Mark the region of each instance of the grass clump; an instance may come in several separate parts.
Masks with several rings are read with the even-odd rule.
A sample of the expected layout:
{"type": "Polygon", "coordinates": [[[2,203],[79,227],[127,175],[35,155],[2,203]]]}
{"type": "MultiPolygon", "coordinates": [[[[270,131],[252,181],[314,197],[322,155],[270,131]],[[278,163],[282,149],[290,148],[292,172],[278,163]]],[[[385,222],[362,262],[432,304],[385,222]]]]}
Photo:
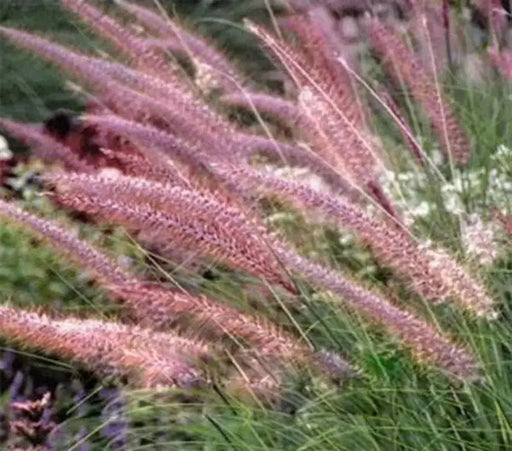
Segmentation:
{"type": "MultiPolygon", "coordinates": [[[[47,9],[66,23],[51,39],[32,31],[43,29],[23,17],[22,26],[8,9],[0,34],[10,42],[33,52],[59,68],[40,86],[44,71],[31,82],[41,98],[15,88],[3,104],[1,130],[30,148],[25,158],[4,149],[0,214],[5,224],[0,231],[0,286],[6,290],[0,313],[4,343],[38,354],[23,360],[6,351],[2,371],[11,390],[4,393],[8,444],[76,448],[86,444],[131,449],[436,449],[499,450],[511,446],[510,337],[510,207],[512,155],[508,120],[506,23],[478,4],[473,11],[485,17],[491,52],[472,39],[475,27],[456,6],[396,3],[394,9],[309,7],[293,2],[261,24],[265,3],[243,12],[247,19],[239,28],[264,50],[273,63],[254,61],[274,84],[251,79],[251,65],[237,64],[208,38],[193,31],[182,18],[122,1],[102,11],[92,2],[65,0],[47,9]],[[66,371],[33,366],[20,372],[16,366],[39,359],[65,365],[66,371]],[[54,102],[53,92],[63,92],[59,80],[69,72],[74,92],[54,102]],[[48,111],[68,106],[86,111],[81,117],[61,112],[48,119],[48,111]],[[29,386],[42,370],[49,378],[30,393],[29,386]],[[77,404],[63,413],[61,400],[72,397],[77,404]],[[68,24],[69,17],[81,18],[88,26],[68,24]],[[20,99],[40,104],[38,109],[27,108],[20,99]],[[492,61],[497,71],[483,70],[492,61]]],[[[3,81],[20,89],[18,70],[3,81]]],[[[9,50],[8,62],[28,55],[9,50]]]]}

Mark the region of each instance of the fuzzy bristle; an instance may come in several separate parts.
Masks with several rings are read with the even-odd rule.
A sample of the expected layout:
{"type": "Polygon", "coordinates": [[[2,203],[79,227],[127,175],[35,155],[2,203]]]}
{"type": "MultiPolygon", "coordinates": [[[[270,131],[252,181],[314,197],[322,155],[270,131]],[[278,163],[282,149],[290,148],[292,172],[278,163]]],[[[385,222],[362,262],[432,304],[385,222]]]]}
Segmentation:
{"type": "Polygon", "coordinates": [[[399,85],[402,79],[411,89],[413,96],[422,106],[428,116],[434,130],[446,154],[455,164],[465,165],[470,157],[470,143],[466,133],[460,125],[451,105],[447,101],[440,89],[439,83],[431,71],[426,70],[411,49],[409,49],[398,34],[388,25],[371,18],[367,23],[368,35],[373,47],[380,56],[386,69],[399,85]]]}
{"type": "Polygon", "coordinates": [[[27,347],[51,353],[59,357],[76,361],[101,374],[126,377],[136,386],[149,387],[160,385],[173,385],[183,387],[190,387],[204,382],[200,373],[187,363],[206,354],[208,350],[207,346],[167,333],[159,333],[149,330],[96,320],[83,320],[70,317],[60,320],[50,318],[44,315],[3,306],[0,309],[0,334],[5,338],[16,341],[27,347]]]}

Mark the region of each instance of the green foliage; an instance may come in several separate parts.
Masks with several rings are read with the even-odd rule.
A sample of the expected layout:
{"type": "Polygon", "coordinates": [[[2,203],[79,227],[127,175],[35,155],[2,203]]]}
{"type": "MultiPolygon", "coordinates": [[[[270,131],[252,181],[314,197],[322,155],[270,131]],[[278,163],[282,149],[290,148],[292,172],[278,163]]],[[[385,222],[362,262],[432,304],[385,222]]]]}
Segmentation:
{"type": "MultiPolygon", "coordinates": [[[[0,71],[2,75],[0,82],[1,101],[0,106],[0,115],[28,121],[40,121],[59,108],[68,108],[76,111],[82,103],[67,90],[63,89],[63,77],[52,67],[27,52],[19,52],[4,41],[0,41],[0,71]]],[[[78,31],[69,15],[64,13],[56,1],[27,2],[7,1],[0,4],[0,23],[4,25],[17,26],[23,28],[35,30],[55,35],[72,45],[86,46],[90,39],[78,31]]]]}

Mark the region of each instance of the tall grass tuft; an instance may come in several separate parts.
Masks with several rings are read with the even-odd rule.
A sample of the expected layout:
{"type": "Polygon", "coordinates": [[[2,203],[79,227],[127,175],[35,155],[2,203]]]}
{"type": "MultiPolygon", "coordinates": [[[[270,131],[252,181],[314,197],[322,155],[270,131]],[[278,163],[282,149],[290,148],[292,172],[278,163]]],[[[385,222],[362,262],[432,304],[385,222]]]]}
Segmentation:
{"type": "MultiPolygon", "coordinates": [[[[0,336],[17,346],[74,363],[123,387],[141,390],[139,400],[167,387],[200,409],[197,435],[215,432],[234,449],[246,439],[259,441],[262,449],[294,449],[300,440],[306,449],[390,449],[389,430],[397,436],[395,449],[473,449],[474,429],[505,448],[511,443],[509,409],[499,398],[512,400],[508,389],[510,264],[512,150],[498,138],[498,129],[509,139],[507,123],[495,124],[495,136],[479,124],[476,90],[469,85],[462,93],[447,84],[469,70],[462,49],[473,49],[481,65],[490,60],[499,71],[473,83],[493,84],[505,92],[510,69],[506,22],[494,2],[477,2],[474,11],[486,16],[490,47],[482,50],[459,30],[473,26],[448,2],[382,2],[362,5],[357,2],[289,2],[269,26],[247,18],[242,27],[274,61],[282,85],[274,90],[249,76],[207,37],[201,36],[181,18],[121,0],[107,13],[90,1],[62,0],[62,5],[113,46],[123,59],[84,53],[18,28],[0,26],[1,37],[45,59],[74,80],[75,91],[86,97],[86,111],[81,117],[55,116],[38,125],[0,118],[0,130],[30,148],[28,163],[15,168],[20,174],[34,167],[39,171],[29,194],[17,187],[15,176],[3,183],[0,216],[7,224],[24,227],[85,271],[118,307],[117,316],[99,319],[87,312],[77,316],[58,304],[42,309],[16,306],[16,298],[0,308],[0,336]],[[125,230],[125,242],[145,258],[130,262],[70,229],[70,221],[109,240],[111,230],[125,230]],[[283,425],[291,418],[302,439],[290,435],[283,425]],[[249,413],[248,429],[237,423],[249,413]],[[67,221],[47,217],[58,211],[67,221]],[[351,431],[348,437],[339,436],[340,427],[351,431]]],[[[147,408],[158,411],[164,397],[147,408]]]]}

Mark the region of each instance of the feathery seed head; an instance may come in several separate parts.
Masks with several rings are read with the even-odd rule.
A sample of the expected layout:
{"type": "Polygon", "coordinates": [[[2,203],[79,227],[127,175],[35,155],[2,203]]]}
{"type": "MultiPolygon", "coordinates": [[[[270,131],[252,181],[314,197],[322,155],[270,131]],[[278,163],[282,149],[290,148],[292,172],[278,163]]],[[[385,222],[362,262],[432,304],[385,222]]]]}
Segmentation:
{"type": "Polygon", "coordinates": [[[429,259],[429,265],[441,278],[447,289],[447,296],[454,297],[455,301],[470,311],[474,312],[477,316],[492,319],[496,319],[498,315],[495,309],[495,305],[494,301],[486,292],[481,283],[475,279],[450,256],[447,252],[440,250],[427,249],[425,252],[429,259]]]}
{"type": "Polygon", "coordinates": [[[314,24],[303,18],[295,18],[291,23],[296,33],[303,40],[301,49],[296,49],[274,37],[262,28],[250,23],[248,26],[277,57],[297,84],[299,93],[297,105],[301,115],[301,122],[307,121],[309,125],[302,127],[315,152],[339,173],[349,184],[365,190],[391,215],[395,215],[394,209],[389,199],[384,196],[382,191],[375,183],[378,167],[382,164],[381,157],[366,128],[360,100],[353,86],[350,73],[336,58],[336,53],[314,24]]]}
{"type": "Polygon", "coordinates": [[[457,164],[464,165],[468,162],[470,155],[470,145],[468,137],[459,124],[450,104],[446,100],[440,90],[439,84],[433,73],[427,71],[418,60],[417,56],[407,46],[400,37],[390,26],[375,19],[368,19],[366,23],[367,32],[372,46],[380,56],[385,68],[398,83],[402,80],[410,87],[413,95],[422,106],[429,118],[433,127],[446,154],[457,164]]]}
{"type": "Polygon", "coordinates": [[[245,84],[245,79],[227,58],[203,37],[191,33],[175,20],[163,16],[147,8],[142,7],[134,3],[118,0],[117,4],[134,16],[143,24],[158,35],[164,37],[172,47],[173,51],[190,56],[196,68],[196,83],[198,78],[203,78],[207,73],[208,81],[203,80],[206,90],[221,88],[227,90],[238,91],[239,87],[245,84]]]}
{"type": "Polygon", "coordinates": [[[331,291],[342,298],[345,304],[368,320],[378,324],[392,334],[400,339],[402,345],[410,349],[412,353],[420,362],[436,365],[454,378],[466,381],[471,381],[480,377],[474,359],[467,351],[452,344],[432,327],[412,314],[393,305],[386,299],[371,292],[334,272],[285,249],[274,247],[276,254],[291,271],[300,275],[315,285],[320,286],[331,291]]]}
{"type": "Polygon", "coordinates": [[[52,353],[62,358],[74,360],[101,374],[127,377],[135,386],[152,387],[159,385],[166,385],[188,387],[196,384],[202,380],[200,373],[188,364],[185,355],[197,358],[207,351],[206,347],[199,345],[192,341],[167,333],[156,333],[142,329],[95,320],[81,320],[70,317],[62,320],[55,320],[39,314],[7,307],[0,307],[0,334],[5,338],[16,341],[28,347],[52,353]]]}
{"type": "Polygon", "coordinates": [[[32,230],[44,239],[49,241],[57,250],[63,252],[82,265],[93,271],[95,275],[102,283],[113,284],[125,282],[130,279],[129,275],[122,270],[114,261],[84,241],[80,240],[77,235],[66,228],[54,222],[38,217],[27,212],[4,200],[0,200],[0,216],[13,221],[32,230]]]}
{"type": "Polygon", "coordinates": [[[44,133],[40,127],[21,123],[6,119],[0,119],[0,128],[6,131],[9,135],[23,143],[30,146],[33,151],[40,157],[51,162],[63,162],[69,169],[84,172],[92,172],[94,169],[70,148],[62,144],[44,133]]]}
{"type": "Polygon", "coordinates": [[[385,264],[394,268],[398,274],[407,277],[414,290],[427,299],[438,303],[450,297],[470,311],[474,312],[479,316],[494,316],[492,307],[493,302],[479,282],[475,280],[454,260],[445,254],[441,257],[416,244],[409,235],[407,230],[371,217],[358,206],[346,200],[322,193],[310,188],[303,184],[263,174],[252,168],[217,164],[214,169],[234,185],[250,190],[276,195],[290,201],[301,208],[321,212],[341,228],[347,227],[357,234],[362,241],[375,252],[376,256],[385,264]]]}
{"type": "Polygon", "coordinates": [[[207,256],[220,259],[234,267],[263,278],[270,282],[279,284],[291,291],[296,291],[269,248],[269,238],[260,226],[247,221],[247,217],[233,204],[220,201],[210,194],[184,189],[180,187],[170,187],[146,180],[120,176],[115,181],[96,176],[68,174],[70,175],[48,175],[46,179],[57,187],[57,198],[67,206],[117,222],[136,230],[145,230],[150,233],[156,243],[166,243],[171,240],[178,245],[203,253],[207,256]],[[110,198],[104,198],[107,192],[110,198]]]}
{"type": "Polygon", "coordinates": [[[80,0],[61,0],[62,5],[76,14],[85,21],[101,35],[112,41],[119,49],[132,58],[134,63],[138,65],[146,71],[151,73],[158,77],[170,82],[175,83],[176,77],[172,70],[172,67],[166,59],[163,54],[157,52],[152,48],[147,46],[142,39],[128,31],[128,29],[87,2],[80,0]]]}

